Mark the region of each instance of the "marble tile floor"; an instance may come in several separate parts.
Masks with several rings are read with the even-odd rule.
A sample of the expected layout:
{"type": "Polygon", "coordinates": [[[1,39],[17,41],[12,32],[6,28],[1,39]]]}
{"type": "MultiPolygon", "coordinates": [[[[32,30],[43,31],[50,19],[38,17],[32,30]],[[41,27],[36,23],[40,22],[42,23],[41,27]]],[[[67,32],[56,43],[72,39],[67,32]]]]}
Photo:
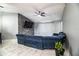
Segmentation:
{"type": "MultiPolygon", "coordinates": [[[[1,45],[0,46],[0,55],[3,56],[55,56],[55,50],[51,49],[52,50],[48,49],[47,50],[45,49],[46,50],[41,50],[30,47],[22,45],[17,43],[17,39],[5,39],[7,40],[3,40],[3,44],[1,45]]],[[[69,53],[67,49],[65,52],[65,56],[69,56],[69,53]]]]}

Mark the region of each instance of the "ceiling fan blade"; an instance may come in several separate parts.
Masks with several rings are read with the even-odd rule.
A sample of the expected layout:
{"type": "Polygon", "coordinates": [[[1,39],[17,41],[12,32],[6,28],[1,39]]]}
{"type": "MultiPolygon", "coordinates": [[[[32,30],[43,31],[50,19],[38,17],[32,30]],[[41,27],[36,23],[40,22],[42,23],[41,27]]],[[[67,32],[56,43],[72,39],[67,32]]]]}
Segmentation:
{"type": "Polygon", "coordinates": [[[40,14],[38,12],[34,12],[36,14],[40,14]]]}

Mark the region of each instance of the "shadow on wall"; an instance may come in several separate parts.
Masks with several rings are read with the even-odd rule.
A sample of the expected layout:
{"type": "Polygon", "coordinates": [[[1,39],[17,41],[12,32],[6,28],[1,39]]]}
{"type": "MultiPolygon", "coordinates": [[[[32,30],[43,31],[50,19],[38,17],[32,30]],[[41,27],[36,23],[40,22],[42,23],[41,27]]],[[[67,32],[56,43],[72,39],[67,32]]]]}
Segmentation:
{"type": "Polygon", "coordinates": [[[70,48],[69,47],[69,42],[67,37],[66,35],[65,44],[66,49],[70,48]]]}
{"type": "Polygon", "coordinates": [[[72,56],[72,49],[70,45],[69,46],[69,41],[67,35],[65,41],[65,47],[67,51],[68,49],[71,56],[72,56]]]}

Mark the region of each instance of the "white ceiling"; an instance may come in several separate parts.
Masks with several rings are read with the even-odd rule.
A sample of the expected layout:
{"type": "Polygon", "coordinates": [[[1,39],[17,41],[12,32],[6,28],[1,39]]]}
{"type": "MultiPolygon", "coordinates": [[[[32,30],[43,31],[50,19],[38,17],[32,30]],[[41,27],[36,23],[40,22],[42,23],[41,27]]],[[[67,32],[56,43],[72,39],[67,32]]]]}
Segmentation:
{"type": "Polygon", "coordinates": [[[58,3],[57,4],[55,3],[7,3],[7,6],[9,7],[3,8],[9,12],[13,12],[12,11],[16,13],[17,12],[25,16],[30,19],[34,22],[52,22],[57,20],[61,20],[61,18],[62,18],[65,5],[64,3],[60,3],[62,4],[58,3]],[[46,17],[39,16],[35,14],[36,10],[40,10],[45,12],[46,13],[46,17]]]}
{"type": "Polygon", "coordinates": [[[16,8],[10,5],[4,3],[0,3],[0,6],[3,6],[3,8],[0,8],[0,12],[4,12],[15,13],[19,13],[17,12],[18,10],[16,8]]]}

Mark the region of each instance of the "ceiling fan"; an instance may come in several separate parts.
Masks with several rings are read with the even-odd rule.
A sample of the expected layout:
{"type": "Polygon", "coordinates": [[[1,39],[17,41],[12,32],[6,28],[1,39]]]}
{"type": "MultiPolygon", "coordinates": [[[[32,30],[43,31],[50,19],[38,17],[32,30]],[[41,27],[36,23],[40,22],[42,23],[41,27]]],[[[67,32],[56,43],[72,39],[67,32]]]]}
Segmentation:
{"type": "Polygon", "coordinates": [[[34,12],[38,17],[38,15],[44,17],[46,17],[48,13],[45,11],[46,9],[52,7],[52,6],[53,5],[49,4],[45,6],[40,9],[38,8],[34,8],[36,7],[32,8],[36,11],[34,12]]]}
{"type": "Polygon", "coordinates": [[[46,9],[37,9],[35,8],[34,10],[36,11],[34,13],[35,13],[35,16],[41,16],[41,17],[49,17],[49,16],[55,16],[56,14],[53,12],[53,14],[52,13],[51,11],[47,12],[47,11],[45,11],[46,9]],[[53,15],[54,14],[54,15],[53,15]]]}
{"type": "Polygon", "coordinates": [[[45,17],[46,15],[46,13],[40,10],[39,10],[35,11],[36,16],[37,15],[41,15],[39,16],[45,17]]]}

